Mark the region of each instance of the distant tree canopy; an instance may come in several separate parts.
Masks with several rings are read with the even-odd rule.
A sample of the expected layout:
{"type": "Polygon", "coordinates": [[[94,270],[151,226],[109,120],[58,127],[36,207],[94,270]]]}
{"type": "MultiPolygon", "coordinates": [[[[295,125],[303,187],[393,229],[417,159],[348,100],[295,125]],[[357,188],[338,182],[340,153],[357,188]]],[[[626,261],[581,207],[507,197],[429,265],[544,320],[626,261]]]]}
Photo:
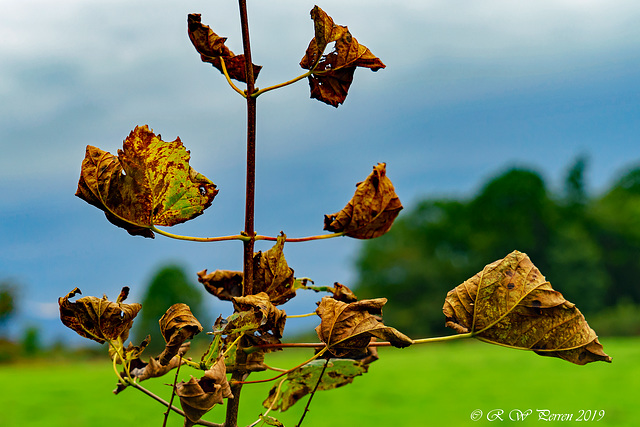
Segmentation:
{"type": "Polygon", "coordinates": [[[17,285],[9,281],[5,280],[5,281],[0,282],[0,328],[15,314],[17,303],[17,285]]]}
{"type": "Polygon", "coordinates": [[[366,242],[357,260],[358,273],[357,293],[360,298],[389,297],[384,313],[386,322],[410,335],[450,333],[445,329],[442,307],[447,292],[481,270],[485,265],[502,258],[515,249],[526,253],[556,289],[588,315],[620,303],[640,304],[640,168],[629,171],[600,197],[588,198],[584,186],[585,160],[579,158],[569,170],[561,194],[551,194],[540,174],[530,170],[513,168],[492,179],[471,200],[428,199],[421,202],[410,211],[400,215],[390,232],[380,238],[366,242]]]}
{"type": "Polygon", "coordinates": [[[154,274],[149,283],[142,301],[142,309],[135,320],[133,329],[136,342],[133,343],[137,345],[147,334],[151,334],[151,341],[147,351],[159,353],[165,347],[165,342],[160,332],[159,320],[170,306],[176,303],[184,303],[190,306],[192,312],[207,331],[209,322],[204,308],[201,289],[194,282],[189,280],[183,268],[177,265],[167,265],[162,267],[154,274]]]}

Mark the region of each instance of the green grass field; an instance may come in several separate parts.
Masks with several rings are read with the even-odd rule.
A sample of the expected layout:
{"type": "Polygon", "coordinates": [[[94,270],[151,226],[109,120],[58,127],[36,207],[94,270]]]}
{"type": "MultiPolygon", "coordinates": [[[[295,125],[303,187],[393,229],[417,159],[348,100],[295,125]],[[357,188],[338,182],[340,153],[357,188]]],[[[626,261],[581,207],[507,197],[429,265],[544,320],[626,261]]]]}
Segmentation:
{"type": "MultiPolygon", "coordinates": [[[[580,367],[558,359],[538,356],[531,352],[512,350],[474,341],[426,345],[405,349],[381,349],[380,360],[372,364],[368,373],[355,379],[354,383],[336,390],[317,392],[303,426],[473,426],[514,424],[523,425],[559,425],[640,426],[640,338],[628,339],[602,339],[606,352],[613,357],[613,364],[600,362],[580,367]],[[539,421],[537,409],[547,409],[552,414],[573,414],[572,421],[539,421]],[[532,414],[523,421],[509,422],[509,411],[532,409],[532,414]],[[601,420],[577,421],[579,415],[605,410],[601,420]],[[487,421],[487,412],[503,409],[502,420],[487,421]],[[484,416],[476,422],[471,419],[472,411],[481,410],[484,416]]],[[[162,426],[163,407],[133,388],[115,396],[111,392],[115,385],[113,372],[106,356],[104,363],[50,364],[39,362],[33,366],[25,364],[0,366],[1,389],[0,394],[0,426],[47,426],[162,426]]],[[[246,385],[242,392],[241,425],[251,424],[264,409],[260,406],[272,384],[246,385]]],[[[269,355],[267,363],[273,366],[290,367],[310,357],[308,351],[295,350],[269,355]]],[[[284,413],[270,412],[288,427],[295,426],[306,403],[306,398],[284,413]]],[[[163,384],[172,380],[172,375],[146,381],[142,384],[168,400],[170,388],[163,384]]],[[[224,406],[214,408],[205,418],[217,422],[223,422],[224,406]]],[[[183,421],[177,414],[171,414],[169,426],[182,426],[183,421]]],[[[182,368],[181,378],[198,372],[182,368]]]]}

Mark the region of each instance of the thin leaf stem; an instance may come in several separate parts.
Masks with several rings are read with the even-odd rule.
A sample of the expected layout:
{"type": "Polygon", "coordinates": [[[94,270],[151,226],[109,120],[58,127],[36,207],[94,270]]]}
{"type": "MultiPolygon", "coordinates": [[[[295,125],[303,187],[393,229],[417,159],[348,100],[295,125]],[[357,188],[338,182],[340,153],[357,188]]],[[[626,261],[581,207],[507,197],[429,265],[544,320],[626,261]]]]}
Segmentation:
{"type": "Polygon", "coordinates": [[[287,318],[299,318],[310,317],[316,315],[315,311],[310,313],[297,315],[287,315],[287,318]]]}
{"type": "Polygon", "coordinates": [[[246,98],[246,93],[244,92],[235,85],[232,81],[229,75],[227,70],[226,65],[222,56],[219,57],[219,58],[221,65],[222,70],[225,77],[228,83],[232,88],[234,90],[238,93],[245,98],[246,98]]]}
{"type": "Polygon", "coordinates": [[[331,358],[327,358],[322,370],[320,374],[317,382],[312,392],[311,393],[303,412],[301,418],[296,427],[300,427],[308,411],[311,402],[322,380],[322,378],[325,372],[331,358]]]}
{"type": "MultiPolygon", "coordinates": [[[[295,370],[316,359],[322,355],[329,349],[326,346],[312,357],[304,362],[294,367],[289,369],[274,377],[268,379],[249,381],[239,381],[236,383],[245,384],[254,384],[268,382],[275,380],[295,370]]],[[[259,346],[262,347],[264,346],[259,346]]]]}
{"type": "Polygon", "coordinates": [[[168,401],[167,409],[164,415],[163,427],[167,427],[166,426],[168,419],[168,418],[176,392],[176,388],[179,371],[182,364],[182,357],[180,354],[179,358],[180,357],[179,363],[177,367],[172,387],[172,391],[170,399],[169,403],[168,401]]]}
{"type": "MultiPolygon", "coordinates": [[[[344,236],[346,232],[340,232],[336,233],[328,234],[297,238],[286,238],[285,242],[295,243],[296,242],[304,242],[318,240],[326,239],[344,236]]],[[[254,240],[277,241],[277,237],[257,235],[254,240]]]]}
{"type": "MultiPolygon", "coordinates": [[[[475,335],[472,333],[465,333],[439,337],[435,337],[412,340],[413,345],[425,344],[471,338],[475,335]]],[[[263,344],[255,346],[254,348],[317,348],[327,345],[321,342],[319,343],[283,343],[263,344]]],[[[375,341],[369,343],[368,347],[386,347],[393,346],[392,342],[384,341],[375,341]]],[[[291,318],[295,316],[287,316],[291,318]]]]}
{"type": "Polygon", "coordinates": [[[178,235],[159,229],[152,225],[149,229],[163,236],[179,240],[199,242],[207,242],[224,241],[235,240],[248,241],[249,237],[242,235],[219,236],[215,237],[208,237],[208,238],[188,236],[178,235]]]}
{"type": "Polygon", "coordinates": [[[256,97],[266,92],[283,87],[290,85],[311,75],[314,72],[311,70],[307,72],[292,79],[285,82],[264,88],[260,89],[253,93],[252,97],[256,97]]]}
{"type": "MultiPolygon", "coordinates": [[[[132,381],[129,381],[129,384],[140,391],[182,416],[186,417],[185,413],[180,409],[175,406],[171,405],[166,401],[160,397],[156,395],[147,389],[132,381]]],[[[204,420],[200,419],[194,424],[210,427],[225,427],[225,425],[211,422],[204,420]]]]}
{"type": "Polygon", "coordinates": [[[465,333],[463,334],[458,334],[439,337],[425,338],[413,340],[413,344],[425,344],[437,342],[442,342],[462,339],[471,338],[474,336],[474,333],[465,333]]]}

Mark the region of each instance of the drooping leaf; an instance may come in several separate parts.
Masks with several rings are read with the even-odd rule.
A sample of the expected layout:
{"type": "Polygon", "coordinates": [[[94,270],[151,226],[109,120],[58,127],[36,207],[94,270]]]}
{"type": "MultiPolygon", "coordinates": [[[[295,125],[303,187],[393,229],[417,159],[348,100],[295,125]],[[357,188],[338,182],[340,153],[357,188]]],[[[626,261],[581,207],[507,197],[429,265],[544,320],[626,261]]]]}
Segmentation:
{"type": "Polygon", "coordinates": [[[188,382],[182,381],[176,385],[176,394],[180,399],[181,405],[186,415],[185,426],[192,426],[205,414],[217,404],[224,404],[224,398],[234,398],[226,377],[226,368],[223,357],[219,357],[211,369],[204,372],[204,376],[199,379],[195,379],[192,375],[188,382]]]}
{"type": "Polygon", "coordinates": [[[142,307],[139,303],[128,304],[122,303],[128,292],[129,288],[125,287],[116,302],[109,301],[105,295],[102,299],[91,296],[83,297],[74,302],[68,300],[81,292],[77,287],[64,297],[59,298],[60,317],[63,324],[75,331],[82,336],[101,343],[119,338],[123,341],[127,338],[134,319],[142,307]]]}
{"type": "Polygon", "coordinates": [[[261,421],[267,425],[279,427],[284,427],[284,425],[280,421],[275,418],[270,416],[260,415],[259,418],[261,421]]]}
{"type": "Polygon", "coordinates": [[[231,301],[233,297],[237,297],[242,295],[243,273],[239,271],[217,270],[208,274],[206,269],[197,273],[199,282],[202,283],[207,291],[221,300],[231,301]]]}
{"type": "Polygon", "coordinates": [[[358,299],[351,289],[346,286],[341,284],[342,283],[335,282],[333,287],[332,296],[335,299],[347,303],[354,302],[358,300],[358,299]]]}
{"type": "Polygon", "coordinates": [[[379,163],[373,169],[372,173],[362,182],[357,184],[356,192],[352,198],[342,210],[332,215],[325,215],[324,222],[324,229],[333,232],[345,232],[347,236],[362,239],[369,239],[381,236],[387,232],[403,207],[396,193],[391,181],[386,175],[386,163],[379,163]]]}
{"type": "Polygon", "coordinates": [[[414,343],[410,338],[393,328],[383,325],[381,317],[381,310],[387,300],[383,298],[365,300],[349,303],[345,303],[329,297],[323,297],[315,312],[321,317],[321,323],[316,329],[318,336],[329,348],[331,353],[338,357],[359,355],[365,351],[372,338],[376,337],[389,342],[394,346],[400,348],[406,347],[414,343]]]}
{"type": "Polygon", "coordinates": [[[314,22],[315,34],[308,47],[305,54],[300,63],[301,68],[312,70],[312,74],[308,77],[311,91],[311,97],[336,107],[344,102],[353,79],[354,73],[357,67],[364,67],[376,71],[385,67],[381,60],[371,53],[367,47],[358,43],[356,39],[351,35],[347,27],[335,24],[332,18],[316,5],[310,14],[314,22]],[[334,49],[329,53],[324,55],[327,44],[335,42],[334,49]]]}
{"type": "Polygon", "coordinates": [[[447,319],[446,325],[461,333],[472,333],[474,337],[484,341],[513,348],[532,350],[541,355],[558,357],[573,363],[581,365],[595,361],[611,361],[598,340],[595,331],[589,327],[584,317],[575,305],[566,300],[560,292],[554,290],[546,279],[534,265],[526,254],[515,251],[506,257],[486,266],[483,270],[448,293],[444,303],[443,311],[447,319]]]}
{"type": "Polygon", "coordinates": [[[291,407],[299,400],[312,391],[315,387],[318,384],[317,390],[328,390],[340,387],[353,382],[354,378],[367,372],[368,366],[361,362],[349,359],[330,359],[326,368],[323,373],[319,385],[318,382],[326,361],[324,360],[314,360],[287,374],[287,378],[280,388],[280,393],[277,393],[277,385],[270,390],[269,395],[263,403],[263,407],[270,408],[275,399],[277,399],[272,409],[278,409],[284,411],[291,407]]]}
{"type": "Polygon", "coordinates": [[[127,230],[130,234],[153,238],[154,234],[149,228],[154,225],[170,226],[184,222],[200,215],[212,202],[218,191],[215,184],[189,166],[190,155],[179,138],[171,142],[165,142],[145,125],[136,127],[124,141],[122,150],[118,150],[118,157],[88,145],[83,163],[76,196],[104,211],[108,220],[114,224],[127,230]]]}
{"type": "Polygon", "coordinates": [[[160,329],[163,336],[167,344],[163,352],[157,357],[161,365],[165,365],[169,363],[174,356],[177,355],[180,348],[185,341],[202,331],[202,327],[191,311],[188,305],[182,303],[178,303],[171,306],[165,313],[159,321],[160,329]]]}
{"type": "MultiPolygon", "coordinates": [[[[230,78],[246,83],[247,78],[245,68],[244,55],[236,55],[224,44],[227,38],[218,36],[210,27],[201,23],[201,14],[189,14],[187,19],[189,37],[196,50],[200,53],[202,61],[210,63],[219,70],[223,72],[220,58],[222,58],[230,78]]],[[[253,64],[253,70],[254,80],[257,78],[262,66],[253,64]]]]}
{"type": "Polygon", "coordinates": [[[289,267],[284,256],[283,250],[286,238],[286,234],[282,233],[277,238],[276,244],[264,253],[260,252],[254,254],[254,293],[265,292],[269,297],[271,301],[274,305],[280,305],[285,303],[296,295],[296,290],[294,286],[294,270],[289,267]]]}

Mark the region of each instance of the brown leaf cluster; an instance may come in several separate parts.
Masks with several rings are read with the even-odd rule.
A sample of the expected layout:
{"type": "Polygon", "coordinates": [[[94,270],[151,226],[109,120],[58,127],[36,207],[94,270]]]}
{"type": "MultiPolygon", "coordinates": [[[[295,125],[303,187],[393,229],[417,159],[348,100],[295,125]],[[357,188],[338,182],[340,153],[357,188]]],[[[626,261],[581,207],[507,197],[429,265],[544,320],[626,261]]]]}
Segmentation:
{"type": "Polygon", "coordinates": [[[176,385],[176,394],[180,399],[181,405],[186,416],[185,423],[186,427],[191,426],[196,424],[200,418],[210,410],[217,404],[223,404],[225,398],[232,398],[234,397],[226,377],[226,368],[223,356],[219,357],[215,364],[209,370],[205,371],[202,378],[196,380],[192,375],[188,382],[182,381],[176,385]]]}
{"type": "Polygon", "coordinates": [[[83,161],[76,196],[104,211],[107,218],[111,223],[127,230],[130,234],[153,238],[154,234],[149,228],[154,225],[170,226],[184,222],[200,215],[212,202],[218,191],[215,184],[189,166],[190,155],[179,138],[171,142],[164,141],[145,125],[136,127],[124,141],[122,150],[118,150],[118,157],[96,147],[87,146],[85,159],[83,161]]]}
{"type": "MultiPolygon", "coordinates": [[[[286,319],[286,314],[284,310],[280,310],[271,302],[270,297],[264,292],[243,297],[237,297],[233,299],[234,306],[236,313],[247,313],[242,316],[242,321],[251,326],[248,329],[258,333],[250,334],[247,336],[252,345],[268,344],[279,343],[283,335],[286,319]]],[[[236,322],[230,322],[229,326],[237,328],[240,324],[236,322]]]]}
{"type": "Polygon", "coordinates": [[[124,286],[116,302],[109,301],[105,295],[102,299],[91,296],[83,297],[74,302],[68,300],[74,296],[81,293],[80,289],[76,288],[58,300],[59,304],[60,316],[62,323],[84,337],[102,343],[109,341],[121,339],[122,341],[126,340],[134,319],[142,307],[139,303],[127,304],[123,303],[128,294],[129,288],[124,286]]]}
{"type": "Polygon", "coordinates": [[[165,365],[169,363],[175,355],[177,355],[183,343],[203,330],[201,325],[192,313],[188,305],[182,303],[178,303],[171,306],[165,313],[159,321],[161,333],[167,343],[163,352],[158,356],[158,360],[161,365],[165,365]]]}
{"type": "Polygon", "coordinates": [[[400,348],[406,347],[414,343],[410,338],[393,328],[386,326],[382,323],[382,308],[387,300],[383,298],[365,300],[349,303],[345,303],[329,297],[323,297],[315,312],[321,317],[321,323],[316,329],[319,338],[328,346],[331,353],[338,357],[350,357],[363,354],[373,337],[388,341],[394,346],[400,348]]]}
{"type": "Polygon", "coordinates": [[[345,232],[347,236],[362,239],[369,239],[378,237],[388,232],[403,206],[396,194],[391,180],[386,175],[386,163],[379,163],[373,169],[372,173],[362,182],[358,183],[354,196],[342,210],[332,215],[325,215],[324,222],[324,229],[333,232],[345,232]]]}
{"type": "Polygon", "coordinates": [[[448,293],[444,304],[443,311],[447,319],[446,325],[461,333],[472,333],[475,338],[492,343],[514,348],[532,350],[541,355],[558,357],[573,363],[581,365],[596,361],[610,362],[611,358],[605,353],[594,332],[576,306],[565,299],[560,292],[554,290],[526,254],[515,251],[506,257],[486,266],[483,270],[448,293]]]}
{"type": "MultiPolygon", "coordinates": [[[[214,67],[223,72],[221,61],[222,58],[230,78],[246,83],[247,80],[244,59],[244,55],[235,55],[225,44],[227,38],[218,36],[210,27],[201,23],[201,14],[189,14],[187,19],[189,37],[196,50],[201,54],[201,61],[211,63],[214,67]]],[[[261,66],[253,64],[253,70],[254,80],[257,79],[261,66]]]]}
{"type": "Polygon", "coordinates": [[[331,17],[316,5],[310,13],[314,22],[315,34],[308,47],[305,54],[300,63],[301,68],[312,70],[312,74],[308,78],[310,86],[311,97],[336,107],[344,102],[353,79],[354,73],[357,67],[370,68],[373,72],[385,67],[381,60],[371,53],[367,47],[360,44],[351,34],[346,26],[336,25],[331,17]],[[329,53],[324,55],[327,44],[335,42],[334,49],[329,53]]]}

